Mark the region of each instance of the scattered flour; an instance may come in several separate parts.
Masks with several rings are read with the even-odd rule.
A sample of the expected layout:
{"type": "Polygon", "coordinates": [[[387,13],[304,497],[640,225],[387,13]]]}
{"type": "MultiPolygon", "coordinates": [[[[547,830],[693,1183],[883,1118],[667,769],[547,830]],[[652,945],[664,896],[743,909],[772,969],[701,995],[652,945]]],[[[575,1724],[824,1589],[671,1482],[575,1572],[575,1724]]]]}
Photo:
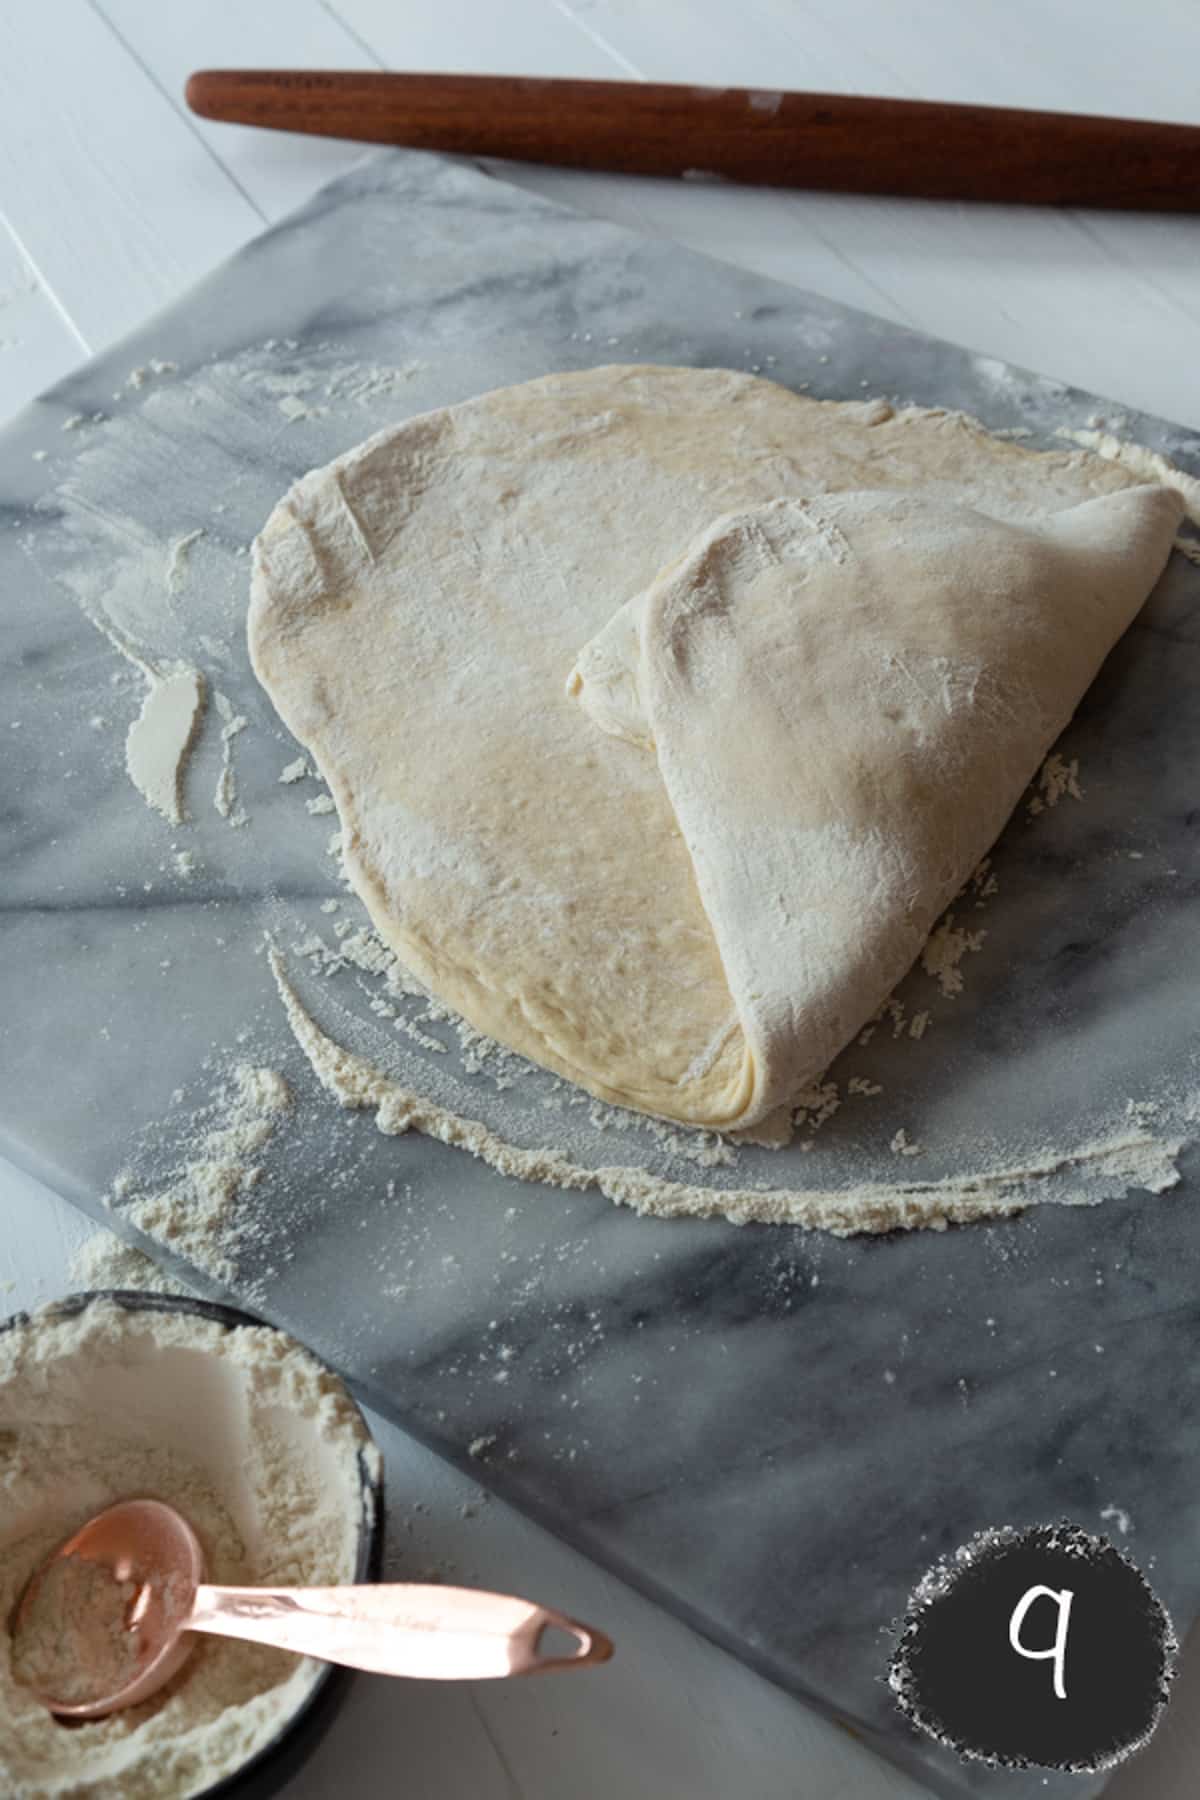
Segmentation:
{"type": "Polygon", "coordinates": [[[890,1142],[891,1153],[904,1157],[912,1157],[922,1154],[921,1144],[910,1142],[905,1131],[902,1127],[894,1135],[890,1142]]]}
{"type": "Polygon", "coordinates": [[[284,767],[278,779],[281,784],[291,784],[303,779],[310,774],[309,765],[302,755],[284,767]]]}
{"type": "Polygon", "coordinates": [[[197,528],[173,540],[169,548],[166,569],[166,587],[168,595],[173,597],[178,594],[183,585],[187,564],[192,546],[204,535],[203,528],[197,528]]]}
{"type": "Polygon", "coordinates": [[[793,1118],[796,1123],[806,1125],[815,1133],[840,1109],[841,1102],[837,1083],[822,1080],[812,1084],[796,1096],[793,1106],[793,1118]]]}
{"type": "MultiPolygon", "coordinates": [[[[965,954],[979,952],[986,936],[986,931],[966,931],[955,925],[955,913],[949,912],[929,938],[921,955],[921,966],[928,975],[937,981],[942,995],[950,999],[961,992],[964,984],[960,965],[965,954]]],[[[910,1035],[920,1037],[926,1028],[923,1024],[919,1033],[909,1027],[910,1035]]]]}
{"type": "Polygon", "coordinates": [[[981,909],[986,906],[987,901],[995,896],[999,889],[998,879],[993,869],[991,856],[984,858],[973,872],[961,895],[963,899],[972,898],[977,908],[981,909]]]}
{"type": "Polygon", "coordinates": [[[423,366],[417,360],[398,367],[358,363],[338,364],[319,372],[311,368],[288,370],[248,366],[241,372],[240,381],[275,397],[277,409],[289,424],[326,418],[335,408],[350,405],[364,408],[401,390],[423,366]]]}
{"type": "Polygon", "coordinates": [[[1028,816],[1036,816],[1047,810],[1053,810],[1065,796],[1081,801],[1084,795],[1078,784],[1078,760],[1073,758],[1067,763],[1058,753],[1051,753],[1045,760],[1036,779],[1035,790],[1028,803],[1028,816]]]}
{"type": "Polygon", "coordinates": [[[220,1280],[229,1281],[235,1273],[234,1255],[240,1238],[252,1225],[240,1206],[261,1179],[261,1164],[257,1159],[292,1104],[287,1084],[277,1072],[243,1063],[236,1066],[215,1103],[200,1114],[183,1157],[149,1193],[141,1192],[130,1173],[118,1177],[108,1204],[120,1199],[124,1216],[136,1227],[220,1280]]]}
{"type": "Polygon", "coordinates": [[[147,386],[152,378],[165,376],[177,372],[178,366],[175,362],[151,357],[148,363],[134,368],[126,378],[125,387],[132,390],[140,390],[147,386]]]}
{"type": "Polygon", "coordinates": [[[479,1121],[467,1119],[406,1088],[322,1032],[298,998],[278,950],[270,948],[270,964],[291,1029],[319,1082],[344,1108],[374,1111],[377,1129],[390,1136],[414,1130],[468,1151],[505,1175],[576,1190],[596,1189],[612,1200],[647,1216],[723,1217],[732,1223],[791,1223],[841,1236],[915,1228],[944,1229],[948,1224],[1014,1214],[1043,1199],[1085,1205],[1135,1187],[1159,1194],[1179,1183],[1177,1161],[1185,1140],[1158,1138],[1137,1124],[1065,1151],[937,1180],[899,1184],[868,1182],[836,1189],[706,1188],[663,1179],[637,1167],[582,1167],[549,1146],[531,1149],[511,1144],[479,1121]]]}
{"type": "Polygon", "coordinates": [[[74,1291],[116,1290],[127,1291],[149,1291],[184,1294],[192,1291],[185,1283],[159,1270],[150,1257],[134,1246],[125,1242],[113,1232],[100,1228],[81,1244],[70,1259],[69,1277],[74,1291]]]}
{"type": "Polygon", "coordinates": [[[213,800],[215,810],[234,827],[244,826],[248,821],[246,813],[237,804],[236,778],[233,765],[232,740],[246,727],[247,721],[244,715],[236,713],[230,700],[218,691],[214,696],[218,712],[223,722],[220,734],[222,761],[213,800]]]}

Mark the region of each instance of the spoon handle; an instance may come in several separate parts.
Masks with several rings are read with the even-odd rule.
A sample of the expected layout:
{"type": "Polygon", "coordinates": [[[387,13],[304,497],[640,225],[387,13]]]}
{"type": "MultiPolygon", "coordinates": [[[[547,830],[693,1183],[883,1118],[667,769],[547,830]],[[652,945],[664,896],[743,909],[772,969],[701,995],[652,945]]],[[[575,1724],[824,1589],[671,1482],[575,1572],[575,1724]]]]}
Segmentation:
{"type": "Polygon", "coordinates": [[[555,1611],[515,1597],[440,1585],[371,1584],[327,1588],[275,1589],[198,1586],[186,1629],[239,1638],[376,1673],[440,1680],[497,1678],[605,1661],[613,1650],[605,1636],[555,1611]],[[572,1649],[542,1655],[540,1642],[547,1628],[555,1628],[575,1641],[572,1649]]]}

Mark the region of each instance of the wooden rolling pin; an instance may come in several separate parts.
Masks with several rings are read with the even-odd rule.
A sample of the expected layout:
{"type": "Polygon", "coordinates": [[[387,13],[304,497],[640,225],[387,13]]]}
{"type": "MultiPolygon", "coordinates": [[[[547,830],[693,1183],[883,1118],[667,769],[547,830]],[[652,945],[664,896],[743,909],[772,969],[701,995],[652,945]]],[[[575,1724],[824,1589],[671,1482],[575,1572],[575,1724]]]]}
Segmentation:
{"type": "Polygon", "coordinates": [[[191,110],[207,118],[309,134],[598,170],[910,197],[1178,211],[1200,210],[1200,127],[1001,108],[904,100],[639,83],[453,75],[246,70],[193,73],[185,94],[191,110]]]}

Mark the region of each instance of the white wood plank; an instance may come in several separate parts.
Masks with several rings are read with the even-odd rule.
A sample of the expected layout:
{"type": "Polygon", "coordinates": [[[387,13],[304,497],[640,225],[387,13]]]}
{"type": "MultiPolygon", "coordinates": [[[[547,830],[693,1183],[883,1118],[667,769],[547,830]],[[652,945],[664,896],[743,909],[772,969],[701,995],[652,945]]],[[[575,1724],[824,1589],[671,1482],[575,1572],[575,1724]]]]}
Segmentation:
{"type": "Polygon", "coordinates": [[[619,78],[628,71],[548,0],[425,0],[397,5],[394,0],[326,0],[330,8],[388,68],[412,71],[619,78]]]}
{"type": "Polygon", "coordinates": [[[869,41],[860,42],[853,56],[846,55],[847,37],[813,16],[799,32],[788,23],[798,9],[789,4],[740,3],[735,7],[717,6],[701,0],[555,0],[577,25],[637,69],[645,80],[756,87],[862,91],[865,84],[881,92],[902,92],[884,66],[877,67],[869,41]]]}
{"type": "Polygon", "coordinates": [[[262,215],[143,71],[97,12],[75,0],[39,0],[36,5],[0,8],[0,209],[33,266],[89,348],[99,349],[130,329],[262,227],[262,215]]]}
{"type": "Polygon", "coordinates": [[[62,1297],[69,1289],[68,1263],[72,1254],[94,1229],[82,1214],[32,1177],[0,1158],[0,1297],[0,1320],[14,1311],[62,1297]]]}
{"type": "Polygon", "coordinates": [[[379,66],[359,40],[316,0],[207,0],[204,5],[164,5],[161,0],[95,0],[98,7],[166,97],[191,126],[267,219],[274,220],[304,203],[319,186],[343,173],[364,155],[365,146],[200,120],[187,111],[182,92],[189,74],[200,68],[265,67],[361,69],[379,66]]]}
{"type": "MultiPolygon", "coordinates": [[[[1187,0],[1143,0],[1134,15],[1116,0],[969,0],[910,0],[902,7],[875,0],[748,0],[739,10],[753,31],[752,20],[763,13],[800,45],[816,27],[841,46],[842,59],[858,91],[871,91],[862,70],[869,65],[890,73],[889,92],[911,92],[926,98],[1166,119],[1195,120],[1198,106],[1195,53],[1198,46],[1197,9],[1187,0]]],[[[602,0],[603,4],[622,5],[624,0],[602,0]]]]}
{"type": "Polygon", "coordinates": [[[7,229],[0,223],[0,423],[81,361],[87,350],[42,284],[7,229]]]}

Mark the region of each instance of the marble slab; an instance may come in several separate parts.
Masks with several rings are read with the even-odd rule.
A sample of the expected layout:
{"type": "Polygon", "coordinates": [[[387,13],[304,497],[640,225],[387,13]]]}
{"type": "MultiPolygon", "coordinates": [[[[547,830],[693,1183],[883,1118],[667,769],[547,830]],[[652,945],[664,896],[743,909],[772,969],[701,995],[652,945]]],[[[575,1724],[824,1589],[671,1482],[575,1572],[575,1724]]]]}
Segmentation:
{"type": "MultiPolygon", "coordinates": [[[[1103,1783],[962,1766],[902,1725],[883,1682],[892,1624],[924,1567],[983,1527],[1061,1517],[1120,1533],[1184,1629],[1200,1603],[1200,1311],[1192,1152],[1180,1188],[1156,1198],[1137,1191],[1092,1210],[1048,1204],[1008,1222],[844,1241],[789,1228],[641,1219],[598,1196],[517,1183],[427,1137],[389,1138],[328,1102],[287,1028],[262,945],[271,932],[305,1004],[325,1029],[403,1075],[419,1066],[446,1103],[526,1144],[562,1140],[585,1167],[625,1161],[694,1183],[823,1186],[855,1173],[896,1178],[895,1130],[922,1147],[921,1181],[1091,1137],[1117,1109],[1184,1092],[1196,1069],[1195,903],[1200,882],[1200,570],[1179,558],[1089,695],[1064,744],[1084,797],[1013,821],[993,858],[997,889],[964,900],[962,924],[984,932],[953,998],[919,971],[898,990],[905,1016],[834,1065],[841,1108],[790,1151],[739,1150],[734,1167],[697,1165],[686,1146],[582,1105],[546,1076],[465,1061],[453,1031],[405,1002],[394,1019],[371,973],[311,950],[363,915],[338,881],[315,783],[278,780],[297,753],[249,673],[243,638],[248,543],[289,480],[386,423],[509,381],[614,360],[751,368],[824,398],[890,397],[961,408],[1037,444],[1112,412],[1092,397],[690,253],[569,213],[457,162],[397,152],[367,163],[234,258],[179,304],[44,397],[0,439],[0,934],[0,1149],[98,1218],[106,1195],[162,1189],[197,1147],[234,1061],[280,1069],[299,1102],[255,1160],[263,1178],[233,1209],[247,1226],[225,1273],[189,1263],[196,1282],[292,1328],[349,1376],[374,1405],[782,1684],[829,1711],[944,1795],[1093,1795],[1103,1783]],[[126,780],[122,744],[144,686],[113,637],[160,665],[185,657],[247,723],[224,743],[214,699],[187,772],[188,824],[172,827],[147,809],[126,780]],[[212,804],[227,752],[238,787],[232,822],[212,804]],[[884,1092],[850,1096],[852,1076],[884,1092]]],[[[1118,428],[1200,469],[1200,439],[1136,414],[1118,428]]],[[[1049,1185],[1058,1197],[1089,1190],[1080,1164],[1049,1185]]]]}

